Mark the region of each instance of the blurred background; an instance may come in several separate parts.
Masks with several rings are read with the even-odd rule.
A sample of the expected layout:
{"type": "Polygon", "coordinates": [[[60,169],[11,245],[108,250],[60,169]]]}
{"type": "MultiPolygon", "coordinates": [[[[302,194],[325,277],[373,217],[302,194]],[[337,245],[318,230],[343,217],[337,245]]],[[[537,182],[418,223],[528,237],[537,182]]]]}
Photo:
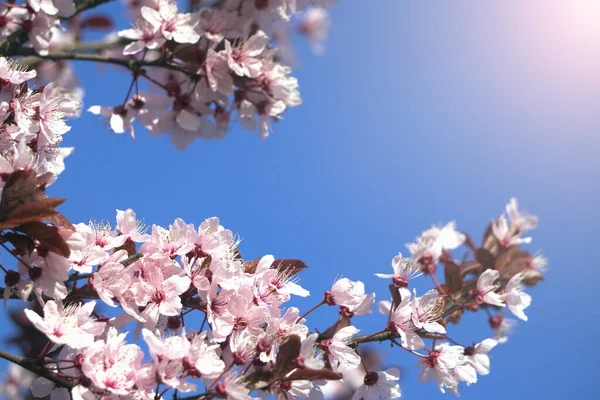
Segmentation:
{"type": "MultiPolygon", "coordinates": [[[[305,310],[318,302],[337,276],[363,281],[369,292],[377,292],[378,300],[387,299],[387,283],[372,274],[391,271],[390,260],[429,225],[456,219],[459,230],[470,233],[478,242],[488,221],[500,215],[510,197],[518,197],[521,207],[541,218],[528,251],[542,249],[551,262],[546,281],[529,291],[533,298],[527,323],[520,323],[508,342],[492,351],[491,373],[461,392],[463,399],[562,399],[566,396],[596,400],[592,385],[600,370],[600,355],[595,343],[600,333],[600,310],[595,304],[600,273],[595,256],[600,218],[600,0],[475,0],[435,1],[383,0],[364,2],[338,1],[330,10],[333,24],[324,55],[314,56],[305,40],[295,43],[298,62],[295,69],[304,103],[289,111],[266,142],[236,126],[223,141],[197,141],[184,153],[178,152],[167,137],[151,138],[140,127],[137,139],[113,134],[89,112],[70,122],[73,128],[65,137],[65,145],[76,148],[58,182],[48,192],[69,199],[60,209],[73,222],[104,219],[114,223],[116,209],[132,208],[148,224],[169,225],[177,216],[197,225],[209,216],[219,216],[223,225],[242,236],[241,252],[246,260],[273,253],[277,258],[300,258],[309,265],[300,283],[312,292],[311,298],[291,302],[305,310]]],[[[82,63],[75,65],[86,91],[85,106],[118,104],[131,80],[122,70],[82,63]]],[[[442,397],[435,386],[419,384],[417,362],[410,354],[381,345],[380,350],[387,351],[385,364],[402,367],[401,385],[405,399],[442,397]]],[[[469,316],[449,331],[454,339],[468,343],[492,337],[484,312],[469,316]]],[[[375,313],[354,320],[364,334],[383,328],[385,317],[375,313]]],[[[314,313],[308,326],[324,330],[338,315],[334,307],[314,313]]],[[[416,282],[419,290],[431,288],[431,281],[424,276],[416,282]]],[[[111,4],[102,11],[120,15],[121,5],[111,4]]]]}

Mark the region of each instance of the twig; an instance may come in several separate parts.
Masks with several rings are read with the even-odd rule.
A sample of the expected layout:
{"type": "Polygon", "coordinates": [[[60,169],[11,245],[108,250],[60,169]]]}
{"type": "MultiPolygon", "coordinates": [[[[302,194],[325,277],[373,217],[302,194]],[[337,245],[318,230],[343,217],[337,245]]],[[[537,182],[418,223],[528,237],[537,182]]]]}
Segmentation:
{"type": "Polygon", "coordinates": [[[43,364],[43,359],[34,359],[22,357],[0,350],[0,357],[16,364],[32,372],[53,382],[58,386],[66,388],[70,390],[74,387],[74,384],[68,380],[59,377],[54,374],[47,371],[43,364]]]}
{"type": "Polygon", "coordinates": [[[183,397],[179,397],[178,400],[197,400],[201,398],[209,395],[212,394],[212,391],[209,391],[195,395],[183,397]]]}
{"type": "MultiPolygon", "coordinates": [[[[24,44],[28,42],[29,38],[28,33],[20,29],[19,29],[0,41],[0,55],[6,57],[17,55],[17,54],[24,44]]],[[[75,0],[76,11],[74,15],[64,19],[69,19],[82,12],[113,0],[75,0]]]]}
{"type": "MultiPolygon", "coordinates": [[[[168,69],[184,73],[192,78],[199,79],[200,75],[192,72],[184,68],[174,64],[169,63],[162,59],[150,61],[140,61],[133,59],[127,59],[95,54],[73,52],[67,51],[53,51],[43,55],[39,54],[34,48],[22,48],[14,52],[13,55],[17,55],[55,61],[60,60],[86,61],[118,65],[126,68],[133,72],[145,66],[168,69]]],[[[0,54],[2,53],[0,47],[0,54]]]]}

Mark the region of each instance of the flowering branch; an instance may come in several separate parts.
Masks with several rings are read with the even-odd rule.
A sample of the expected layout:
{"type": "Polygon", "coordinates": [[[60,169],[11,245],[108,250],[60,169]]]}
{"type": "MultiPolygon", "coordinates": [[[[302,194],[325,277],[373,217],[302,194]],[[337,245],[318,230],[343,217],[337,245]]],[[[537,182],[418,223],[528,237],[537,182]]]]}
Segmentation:
{"type": "Polygon", "coordinates": [[[26,4],[0,4],[3,36],[0,52],[34,61],[38,71],[28,71],[15,61],[0,57],[0,245],[17,259],[16,267],[0,267],[5,286],[0,292],[4,299],[38,300],[15,319],[26,334],[14,340],[24,349],[38,349],[22,358],[2,351],[0,356],[41,376],[30,385],[35,396],[65,397],[68,388],[74,398],[162,398],[168,394],[203,392],[183,398],[189,400],[208,397],[250,400],[253,394],[293,400],[323,396],[317,381],[343,381],[356,389],[355,399],[400,398],[399,371],[393,368],[383,371],[365,355],[365,343],[388,342],[417,358],[424,377],[434,377],[439,389],[458,393],[459,383],[470,385],[489,372],[489,351],[505,339],[511,324],[499,310],[505,307],[522,321],[532,298],[523,290],[541,280],[545,259],[521,248],[532,239],[522,236],[537,225],[537,218],[519,209],[516,199],[510,199],[503,214],[488,225],[480,245],[456,229],[455,222],[429,228],[408,245],[409,256],[395,255],[391,272],[375,274],[389,282],[390,297],[377,305],[383,321],[372,334],[362,335],[353,322],[374,310],[376,293],[368,293],[363,282],[340,277],[324,294],[320,303],[304,312],[287,304],[295,296],[305,297],[311,294],[298,283],[298,276],[308,266],[298,259],[277,259],[269,254],[252,261],[241,257],[238,237],[213,216],[196,226],[178,218],[167,226],[152,225],[149,231],[131,209],[117,210],[116,226],[96,222],[73,224],[56,209],[65,199],[48,197],[45,189],[56,181],[71,150],[61,147],[62,135],[70,130],[64,119],[80,115],[81,93],[73,82],[70,64],[52,61],[73,60],[117,65],[128,69],[132,76],[114,106],[92,106],[87,111],[105,117],[114,133],[133,132],[136,119],[154,134],[169,133],[175,146],[182,151],[196,138],[223,138],[233,121],[265,138],[270,134],[270,121],[279,120],[287,108],[301,104],[298,83],[285,59],[287,43],[280,29],[299,11],[298,29],[318,46],[328,31],[327,1],[294,2],[246,1],[218,1],[189,13],[179,11],[175,0],[139,0],[126,5],[134,27],[117,32],[118,39],[80,44],[81,30],[91,27],[112,27],[111,17],[100,14],[70,21],[71,34],[59,34],[60,21],[110,0],[28,0],[26,4]],[[486,311],[494,336],[466,348],[448,337],[447,331],[460,322],[463,312],[486,311]],[[321,333],[311,333],[307,319],[319,307],[338,310],[332,325],[321,333]],[[430,275],[434,288],[418,296],[412,281],[424,274],[430,275]],[[452,251],[465,244],[469,252],[463,261],[454,260],[452,251]],[[111,306],[110,318],[100,314],[97,302],[111,306]],[[194,315],[203,320],[197,332],[190,324],[194,315]],[[156,93],[144,93],[140,78],[156,93]],[[71,86],[62,88],[49,81],[61,81],[71,86]],[[45,85],[35,88],[36,76],[45,85]]]}
{"type": "Polygon", "coordinates": [[[31,359],[22,357],[0,350],[0,357],[13,363],[18,365],[27,370],[47,379],[60,387],[66,388],[70,390],[74,387],[73,383],[66,379],[64,379],[50,372],[44,367],[43,360],[39,359],[31,359]]]}
{"type": "MultiPolygon", "coordinates": [[[[23,45],[27,43],[29,39],[28,33],[23,29],[19,29],[0,41],[0,54],[7,57],[18,55],[23,45]]],[[[70,18],[86,10],[94,8],[102,4],[107,3],[114,0],[74,0],[76,13],[69,17],[70,18]]]]}
{"type": "Polygon", "coordinates": [[[52,51],[42,55],[32,48],[20,48],[14,55],[33,57],[43,60],[50,60],[54,61],[61,60],[87,61],[108,64],[119,65],[128,69],[133,72],[138,71],[142,67],[158,67],[184,73],[192,78],[197,79],[201,76],[192,72],[185,68],[161,59],[155,60],[144,60],[140,61],[131,58],[127,59],[95,54],[82,53],[66,51],[52,51]]]}

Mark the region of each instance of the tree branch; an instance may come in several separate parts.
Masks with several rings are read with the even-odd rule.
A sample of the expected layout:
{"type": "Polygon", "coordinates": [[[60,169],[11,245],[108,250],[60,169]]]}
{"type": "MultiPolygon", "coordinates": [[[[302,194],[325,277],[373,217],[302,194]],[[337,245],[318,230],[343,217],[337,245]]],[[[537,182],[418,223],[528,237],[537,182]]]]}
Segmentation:
{"type": "Polygon", "coordinates": [[[0,357],[18,365],[27,370],[32,372],[53,382],[58,386],[66,388],[70,390],[74,387],[74,384],[68,380],[62,378],[50,372],[44,367],[42,359],[34,359],[22,357],[0,350],[0,357]]]}
{"type": "MultiPolygon", "coordinates": [[[[351,339],[351,343],[357,344],[361,343],[376,342],[382,342],[388,340],[392,340],[400,337],[401,336],[390,331],[385,331],[378,334],[372,335],[366,335],[356,336],[351,339]]],[[[443,335],[433,334],[428,332],[422,331],[417,331],[417,335],[423,338],[430,339],[443,339],[446,337],[443,335]]]]}
{"type": "MultiPolygon", "coordinates": [[[[0,56],[8,57],[16,55],[22,47],[29,39],[28,34],[22,30],[18,30],[0,41],[0,56]]],[[[113,0],[75,0],[76,11],[74,15],[65,19],[68,19],[86,10],[91,9],[99,5],[112,1],[113,0]]]]}
{"type": "Polygon", "coordinates": [[[32,48],[21,48],[16,51],[15,55],[36,57],[36,58],[56,61],[57,60],[64,60],[87,61],[118,65],[122,66],[132,71],[138,71],[139,67],[150,66],[164,68],[181,72],[193,78],[198,78],[200,75],[176,65],[168,63],[161,59],[150,61],[140,61],[133,59],[126,59],[94,54],[81,53],[65,51],[54,51],[44,55],[41,55],[32,48]]]}

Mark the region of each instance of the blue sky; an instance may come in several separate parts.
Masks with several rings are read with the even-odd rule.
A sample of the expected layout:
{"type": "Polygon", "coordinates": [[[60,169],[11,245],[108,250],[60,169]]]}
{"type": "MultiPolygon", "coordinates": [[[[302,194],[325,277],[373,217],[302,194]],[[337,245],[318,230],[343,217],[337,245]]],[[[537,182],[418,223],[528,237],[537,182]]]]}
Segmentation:
{"type": "MultiPolygon", "coordinates": [[[[150,138],[140,131],[138,140],[112,134],[87,113],[73,122],[64,144],[77,147],[51,193],[69,199],[61,209],[73,222],[101,219],[114,221],[115,209],[132,207],[146,222],[166,225],[177,217],[197,224],[214,214],[243,238],[242,253],[248,259],[271,253],[280,258],[301,258],[310,266],[300,282],[314,294],[309,300],[296,302],[305,309],[316,303],[338,274],[361,280],[382,299],[388,283],[374,277],[372,273],[389,271],[391,258],[430,224],[456,219],[460,228],[478,239],[489,220],[499,215],[509,198],[516,195],[523,207],[541,218],[530,250],[544,249],[551,263],[546,282],[531,290],[534,304],[528,309],[529,321],[520,325],[507,344],[493,350],[492,373],[461,392],[464,399],[527,399],[596,398],[591,385],[600,368],[595,341],[600,333],[599,311],[593,307],[599,271],[595,261],[596,233],[600,218],[599,198],[600,146],[600,2],[591,0],[381,1],[373,2],[340,1],[332,10],[333,27],[325,55],[316,57],[299,41],[297,71],[304,104],[289,112],[266,141],[235,127],[225,141],[196,141],[185,154],[177,151],[166,137],[150,138]]],[[[125,74],[100,73],[94,65],[76,64],[86,88],[86,107],[95,104],[111,105],[120,102],[129,85],[125,74]]],[[[402,391],[407,399],[440,396],[435,386],[418,384],[415,359],[399,351],[391,352],[392,362],[403,366],[402,391]]],[[[450,332],[461,341],[482,340],[488,333],[484,315],[473,316],[450,332]]],[[[322,328],[337,315],[333,309],[317,314],[311,326],[322,328]]],[[[360,328],[384,323],[385,319],[374,316],[356,320],[360,328]]],[[[430,283],[423,277],[422,289],[430,283]]]]}

